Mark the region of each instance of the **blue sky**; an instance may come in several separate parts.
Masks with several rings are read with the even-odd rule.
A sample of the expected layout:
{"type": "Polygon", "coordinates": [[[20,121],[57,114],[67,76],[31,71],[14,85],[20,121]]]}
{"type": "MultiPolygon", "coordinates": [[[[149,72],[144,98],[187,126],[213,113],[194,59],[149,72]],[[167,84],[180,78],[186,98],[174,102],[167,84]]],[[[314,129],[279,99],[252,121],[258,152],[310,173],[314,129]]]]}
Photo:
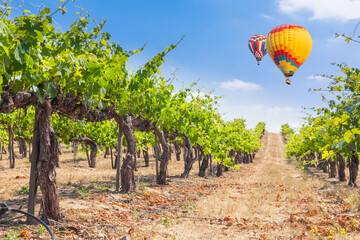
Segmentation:
{"type": "MultiPolygon", "coordinates": [[[[68,6],[70,14],[55,17],[59,28],[66,29],[75,17],[75,13],[82,9],[89,10],[92,17],[99,21],[108,18],[105,30],[112,34],[112,39],[128,50],[137,49],[147,43],[146,47],[142,53],[131,58],[129,65],[134,70],[167,46],[176,42],[185,34],[184,39],[178,47],[166,56],[166,62],[162,69],[163,75],[169,78],[173,72],[179,80],[173,84],[179,89],[184,85],[197,81],[203,92],[213,91],[214,95],[223,96],[219,105],[219,110],[223,115],[223,120],[231,120],[235,118],[245,118],[249,127],[253,127],[258,121],[266,121],[268,131],[278,132],[282,123],[287,123],[297,128],[305,115],[303,108],[324,106],[319,93],[309,92],[309,88],[326,87],[330,81],[313,76],[317,74],[341,75],[339,69],[330,63],[344,63],[356,67],[359,63],[360,44],[353,43],[347,44],[343,38],[334,38],[335,33],[344,33],[348,35],[360,36],[360,28],[355,28],[360,21],[360,0],[267,0],[249,1],[227,0],[79,0],[68,6]],[[247,43],[250,37],[255,34],[268,34],[272,28],[285,23],[297,24],[306,28],[312,36],[313,47],[309,57],[292,78],[292,85],[286,85],[284,76],[267,55],[258,67],[255,59],[250,52],[247,43]]],[[[48,6],[56,8],[58,1],[26,0],[25,8],[33,9],[33,5],[44,3],[48,6]]]]}

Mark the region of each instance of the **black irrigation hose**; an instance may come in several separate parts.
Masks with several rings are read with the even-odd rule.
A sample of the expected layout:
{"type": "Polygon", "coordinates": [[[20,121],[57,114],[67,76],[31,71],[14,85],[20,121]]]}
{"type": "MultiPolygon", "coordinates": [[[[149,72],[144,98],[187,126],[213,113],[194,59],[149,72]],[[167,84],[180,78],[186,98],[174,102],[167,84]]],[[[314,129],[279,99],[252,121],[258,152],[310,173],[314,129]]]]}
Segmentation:
{"type": "Polygon", "coordinates": [[[10,208],[4,203],[0,203],[0,215],[6,212],[7,211],[20,213],[31,217],[36,220],[44,226],[50,234],[51,235],[51,239],[54,240],[55,238],[51,230],[47,224],[43,221],[35,216],[27,212],[17,209],[10,208]]]}

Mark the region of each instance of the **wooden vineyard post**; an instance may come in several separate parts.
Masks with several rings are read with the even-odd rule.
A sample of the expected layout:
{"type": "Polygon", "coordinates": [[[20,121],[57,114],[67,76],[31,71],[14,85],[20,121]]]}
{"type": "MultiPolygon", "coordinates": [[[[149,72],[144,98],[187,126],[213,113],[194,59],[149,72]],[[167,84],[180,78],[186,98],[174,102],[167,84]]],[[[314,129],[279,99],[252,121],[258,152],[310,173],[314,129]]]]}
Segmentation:
{"type": "Polygon", "coordinates": [[[184,151],[183,155],[184,165],[184,170],[186,166],[186,154],[187,152],[185,142],[184,140],[183,147],[184,151]]]}
{"type": "Polygon", "coordinates": [[[155,154],[156,168],[156,179],[158,179],[158,157],[159,159],[158,153],[157,138],[156,133],[155,135],[155,154]]]}
{"type": "Polygon", "coordinates": [[[118,150],[116,162],[116,191],[119,192],[120,188],[120,176],[121,170],[120,172],[121,164],[122,147],[123,143],[123,132],[119,125],[118,145],[118,150]]]}

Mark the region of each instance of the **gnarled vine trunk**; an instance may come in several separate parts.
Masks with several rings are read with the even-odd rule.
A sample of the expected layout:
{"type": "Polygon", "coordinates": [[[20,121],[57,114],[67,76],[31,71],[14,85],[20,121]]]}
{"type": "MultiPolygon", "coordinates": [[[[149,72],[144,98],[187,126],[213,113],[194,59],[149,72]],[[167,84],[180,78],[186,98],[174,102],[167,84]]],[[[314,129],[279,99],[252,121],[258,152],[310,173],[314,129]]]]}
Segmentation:
{"type": "Polygon", "coordinates": [[[325,161],[324,161],[322,165],[322,169],[324,173],[328,173],[329,171],[329,164],[327,160],[325,161]]]}
{"type": "Polygon", "coordinates": [[[138,149],[137,152],[137,158],[140,158],[141,156],[141,149],[138,149]]]}
{"type": "Polygon", "coordinates": [[[58,143],[57,138],[50,121],[51,109],[50,102],[45,99],[43,103],[39,103],[35,111],[35,118],[32,143],[31,166],[29,189],[28,212],[34,214],[35,200],[37,187],[39,184],[42,194],[40,212],[40,218],[46,222],[50,219],[57,220],[61,219],[57,189],[55,167],[58,160],[58,143]]]}
{"type": "Polygon", "coordinates": [[[234,159],[234,164],[239,164],[241,160],[240,159],[241,151],[236,151],[234,159]]]}
{"type": "Polygon", "coordinates": [[[223,175],[224,169],[224,165],[223,165],[219,163],[217,165],[217,171],[216,176],[219,177],[223,175]]]}
{"type": "Polygon", "coordinates": [[[250,156],[246,151],[243,156],[243,163],[248,164],[250,163],[250,156]]]}
{"type": "Polygon", "coordinates": [[[339,181],[345,181],[345,171],[346,165],[344,157],[340,154],[338,156],[338,175],[339,181]]]}
{"type": "Polygon", "coordinates": [[[148,147],[146,143],[144,141],[143,145],[144,145],[143,153],[145,165],[145,167],[149,167],[149,161],[150,163],[149,156],[148,147]]]}
{"type": "Polygon", "coordinates": [[[111,154],[110,151],[111,153],[110,147],[106,147],[104,153],[104,158],[108,157],[106,156],[111,154]]]}
{"type": "Polygon", "coordinates": [[[352,151],[351,157],[349,159],[349,183],[347,183],[351,186],[356,186],[356,180],[358,172],[359,160],[358,156],[355,151],[352,151]]]}
{"type": "MultiPolygon", "coordinates": [[[[194,156],[195,154],[194,158],[195,156],[195,161],[198,160],[199,160],[198,155],[198,148],[196,146],[192,149],[194,150],[194,156]]],[[[198,161],[199,169],[200,167],[200,162],[198,161]]]]}
{"type": "Polygon", "coordinates": [[[194,162],[196,160],[193,155],[193,149],[189,138],[185,136],[184,139],[184,144],[187,150],[186,151],[187,154],[186,155],[185,162],[184,171],[181,175],[182,178],[188,178],[194,162]]]}
{"type": "Polygon", "coordinates": [[[161,149],[159,145],[160,144],[155,144],[155,146],[153,148],[154,153],[154,157],[156,157],[155,154],[157,152],[159,156],[161,153],[161,149]]]}
{"type": "Polygon", "coordinates": [[[335,178],[336,176],[336,161],[334,159],[330,159],[329,162],[330,167],[329,174],[329,178],[335,178]]]}
{"type": "Polygon", "coordinates": [[[248,155],[249,155],[249,159],[250,163],[253,163],[253,159],[254,157],[253,153],[250,152],[248,155]]]}
{"type": "Polygon", "coordinates": [[[202,162],[204,156],[203,151],[201,146],[197,146],[197,150],[198,154],[197,159],[198,159],[198,163],[199,173],[200,171],[200,170],[202,162]]]}
{"type": "Polygon", "coordinates": [[[159,184],[163,184],[163,185],[167,183],[166,181],[167,173],[167,167],[168,165],[170,148],[168,142],[167,142],[163,131],[161,131],[157,128],[154,128],[154,131],[160,142],[162,147],[162,154],[160,157],[160,164],[159,173],[157,177],[157,183],[159,184]]]}
{"type": "Polygon", "coordinates": [[[176,140],[173,141],[173,142],[175,150],[176,157],[177,161],[180,161],[181,152],[181,148],[176,140]]]}
{"type": "Polygon", "coordinates": [[[80,142],[84,143],[86,146],[90,146],[91,149],[90,154],[88,157],[88,164],[90,168],[94,168],[96,167],[96,163],[98,148],[99,148],[97,143],[93,139],[86,137],[81,137],[73,140],[73,141],[80,142]]]}
{"type": "Polygon", "coordinates": [[[21,156],[21,158],[26,158],[27,156],[27,146],[26,142],[24,138],[17,138],[18,142],[19,150],[19,152],[21,156]]]}
{"type": "Polygon", "coordinates": [[[209,165],[209,161],[210,155],[208,154],[209,155],[204,155],[203,158],[199,171],[199,176],[202,177],[206,177],[206,169],[207,169],[209,165]]]}
{"type": "Polygon", "coordinates": [[[135,191],[136,186],[135,181],[136,154],[137,150],[136,145],[136,138],[134,132],[134,128],[132,122],[133,117],[130,113],[126,115],[115,115],[114,117],[119,126],[122,130],[126,140],[127,146],[127,151],[125,156],[123,160],[123,163],[121,167],[121,191],[125,193],[131,192],[135,191]]]}

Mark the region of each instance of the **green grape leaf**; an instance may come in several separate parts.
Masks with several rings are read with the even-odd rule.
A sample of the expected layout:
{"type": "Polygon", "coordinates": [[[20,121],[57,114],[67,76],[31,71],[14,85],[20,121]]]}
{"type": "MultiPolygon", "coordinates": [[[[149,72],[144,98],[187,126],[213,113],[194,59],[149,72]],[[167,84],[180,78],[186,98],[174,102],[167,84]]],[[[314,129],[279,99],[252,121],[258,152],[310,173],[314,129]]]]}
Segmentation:
{"type": "Polygon", "coordinates": [[[57,95],[58,91],[57,91],[55,86],[54,85],[52,81],[48,81],[46,84],[46,90],[49,95],[53,98],[57,95]]]}
{"type": "Polygon", "coordinates": [[[23,65],[25,62],[25,55],[24,50],[21,45],[21,44],[17,46],[14,52],[15,59],[21,64],[23,65]]]}
{"type": "Polygon", "coordinates": [[[45,93],[43,89],[39,88],[38,87],[36,91],[38,99],[40,103],[43,103],[45,99],[45,93]]]}

